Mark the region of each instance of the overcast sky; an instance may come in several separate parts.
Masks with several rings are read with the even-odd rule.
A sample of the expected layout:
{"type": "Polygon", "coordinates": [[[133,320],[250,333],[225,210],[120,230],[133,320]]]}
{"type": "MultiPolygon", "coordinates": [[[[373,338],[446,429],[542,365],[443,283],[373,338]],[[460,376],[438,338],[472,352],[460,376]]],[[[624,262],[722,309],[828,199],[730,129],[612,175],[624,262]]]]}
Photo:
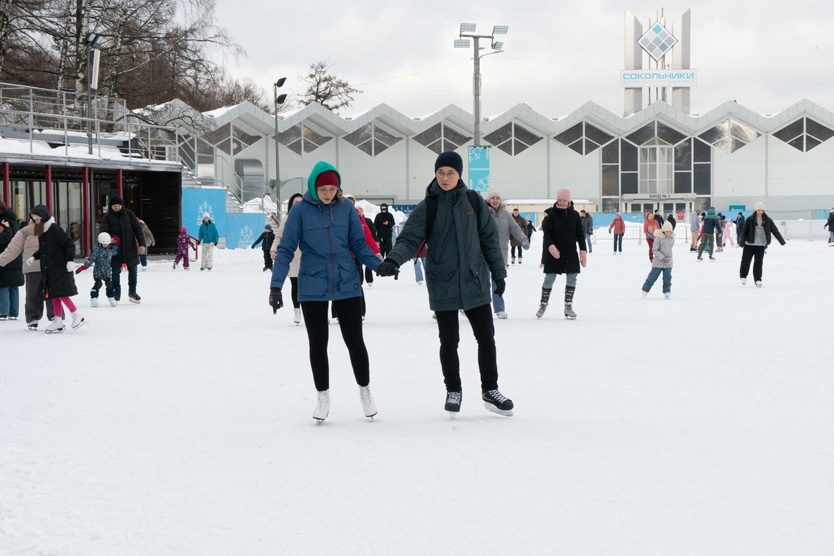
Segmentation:
{"type": "Polygon", "coordinates": [[[668,30],[687,9],[691,9],[691,66],[698,70],[698,85],[692,90],[692,114],[704,113],[729,99],[765,115],[779,112],[804,97],[834,111],[834,1],[771,1],[701,0],[694,2],[563,0],[547,3],[522,0],[430,0],[395,2],[356,0],[349,2],[312,0],[304,2],[217,0],[217,21],[248,54],[238,61],[226,60],[226,67],[233,75],[250,77],[272,94],[271,83],[281,76],[289,77],[282,93],[302,94],[306,86],[298,79],[312,62],[326,58],[332,66],[331,71],[363,91],[343,116],[355,115],[385,103],[411,117],[428,115],[452,103],[472,113],[472,51],[452,48],[462,22],[477,23],[479,32],[489,33],[494,25],[509,25],[509,33],[502,37],[505,52],[482,59],[482,116],[493,116],[523,102],[548,117],[562,117],[591,100],[619,115],[623,110],[623,92],[619,85],[619,70],[624,68],[624,12],[629,9],[645,26],[663,8],[668,30]]]}

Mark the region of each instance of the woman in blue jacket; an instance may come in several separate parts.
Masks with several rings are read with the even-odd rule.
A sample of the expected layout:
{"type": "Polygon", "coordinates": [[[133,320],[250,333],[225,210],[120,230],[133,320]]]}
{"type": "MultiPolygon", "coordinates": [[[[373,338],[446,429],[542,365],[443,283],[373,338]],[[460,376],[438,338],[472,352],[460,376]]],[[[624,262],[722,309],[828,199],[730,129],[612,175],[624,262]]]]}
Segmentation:
{"type": "Polygon", "coordinates": [[[298,295],[308,336],[310,360],[318,398],[313,418],[323,422],[330,410],[329,383],[329,363],[327,354],[328,334],[328,303],[332,301],[338,313],[341,333],[348,349],[365,416],[370,418],[378,413],[369,389],[369,359],[362,332],[360,277],[353,255],[374,271],[381,262],[366,243],[364,231],[353,204],[342,197],[340,175],[335,167],[325,162],[317,162],[308,178],[308,191],[288,215],[274,261],[269,303],[275,313],[283,304],[281,290],[296,248],[301,249],[301,260],[298,278],[298,295]]]}

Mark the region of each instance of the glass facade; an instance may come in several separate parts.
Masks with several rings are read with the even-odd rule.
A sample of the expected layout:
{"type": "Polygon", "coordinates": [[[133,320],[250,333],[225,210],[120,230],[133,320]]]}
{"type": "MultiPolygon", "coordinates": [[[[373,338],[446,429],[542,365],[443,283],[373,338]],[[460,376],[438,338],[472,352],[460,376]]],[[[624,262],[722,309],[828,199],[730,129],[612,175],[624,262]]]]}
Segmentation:
{"type": "Polygon", "coordinates": [[[802,152],[807,152],[834,136],[834,131],[810,118],[803,117],[773,133],[774,137],[778,138],[802,152]]]}
{"type": "Polygon", "coordinates": [[[353,132],[344,136],[345,140],[370,156],[376,156],[403,139],[400,137],[396,137],[373,124],[369,123],[359,128],[353,132]]]}

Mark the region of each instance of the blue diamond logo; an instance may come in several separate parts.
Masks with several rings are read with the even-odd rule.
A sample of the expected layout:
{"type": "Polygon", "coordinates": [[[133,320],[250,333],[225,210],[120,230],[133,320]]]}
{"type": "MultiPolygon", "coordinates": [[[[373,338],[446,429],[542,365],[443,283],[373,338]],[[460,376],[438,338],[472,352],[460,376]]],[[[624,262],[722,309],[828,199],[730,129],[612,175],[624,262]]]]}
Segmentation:
{"type": "Polygon", "coordinates": [[[638,43],[654,60],[659,60],[665,56],[674,46],[678,41],[671,33],[660,24],[656,23],[639,39],[638,43]]]}

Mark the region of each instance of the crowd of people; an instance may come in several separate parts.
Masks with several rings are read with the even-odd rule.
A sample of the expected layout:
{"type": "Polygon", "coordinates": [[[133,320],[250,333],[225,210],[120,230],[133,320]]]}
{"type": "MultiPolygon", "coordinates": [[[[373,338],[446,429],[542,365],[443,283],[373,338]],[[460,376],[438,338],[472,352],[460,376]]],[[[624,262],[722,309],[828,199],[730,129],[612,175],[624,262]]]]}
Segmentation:
{"type": "MultiPolygon", "coordinates": [[[[374,276],[397,278],[402,264],[413,261],[416,283],[427,286],[429,303],[438,327],[440,365],[446,392],[443,408],[453,416],[461,410],[463,392],[458,355],[460,316],[466,317],[477,342],[481,400],[488,410],[506,416],[513,415],[514,402],[499,390],[494,318],[507,319],[505,300],[507,270],[511,264],[521,264],[535,227],[515,208],[509,213],[498,190],[491,190],[487,199],[468,189],[462,178],[463,161],[455,151],[439,154],[423,200],[415,206],[398,235],[394,218],[384,203],[372,222],[353,197],[344,193],[338,168],[320,161],[308,177],[306,192],[293,195],[287,203],[287,214],[276,230],[268,223],[250,248],[262,247],[264,270],[272,272],[268,302],[274,313],[283,307],[284,281],[290,280],[294,323],[306,327],[311,371],[318,398],[312,417],[322,423],[330,412],[328,343],[330,322],[337,322],[347,348],[364,415],[372,419],[378,411],[370,390],[371,365],[362,330],[365,313],[363,284],[372,285],[374,276]]],[[[75,330],[86,322],[71,298],[78,293],[73,275],[94,268],[91,307],[97,307],[102,286],[110,306],[116,307],[121,298],[121,271],[127,268],[129,301],[139,303],[137,267],[147,268],[147,248],[156,242],[148,227],[114,195],[102,218],[96,247],[78,267],[75,241],[56,222],[45,205],[34,206],[21,229],[16,214],[0,203],[0,320],[17,319],[19,307],[18,287],[26,285],[25,319],[29,328],[36,331],[45,311],[50,321],[46,333],[63,332],[65,308],[75,330]]],[[[581,270],[587,266],[595,231],[592,214],[575,210],[570,190],[562,188],[540,225],[543,236],[541,265],[544,275],[536,318],[544,317],[558,276],[564,274],[564,317],[576,319],[573,302],[581,270]]],[[[727,219],[712,208],[696,212],[689,223],[692,240],[690,247],[700,261],[705,250],[711,259],[734,239],[742,250],[739,278],[746,285],[751,265],[755,286],[762,287],[764,255],[773,238],[784,246],[786,242],[760,202],[751,216],[727,219]]],[[[647,242],[650,270],[641,289],[645,298],[661,276],[664,298],[671,298],[676,219],[647,211],[642,231],[647,242]]],[[[209,214],[205,213],[195,243],[184,226],[179,233],[173,268],[189,269],[189,250],[202,247],[201,270],[211,271],[219,233],[209,214]]],[[[608,228],[613,237],[614,254],[621,254],[626,222],[618,212],[608,228]]],[[[825,225],[830,233],[829,244],[834,245],[834,208],[825,225]]]]}

